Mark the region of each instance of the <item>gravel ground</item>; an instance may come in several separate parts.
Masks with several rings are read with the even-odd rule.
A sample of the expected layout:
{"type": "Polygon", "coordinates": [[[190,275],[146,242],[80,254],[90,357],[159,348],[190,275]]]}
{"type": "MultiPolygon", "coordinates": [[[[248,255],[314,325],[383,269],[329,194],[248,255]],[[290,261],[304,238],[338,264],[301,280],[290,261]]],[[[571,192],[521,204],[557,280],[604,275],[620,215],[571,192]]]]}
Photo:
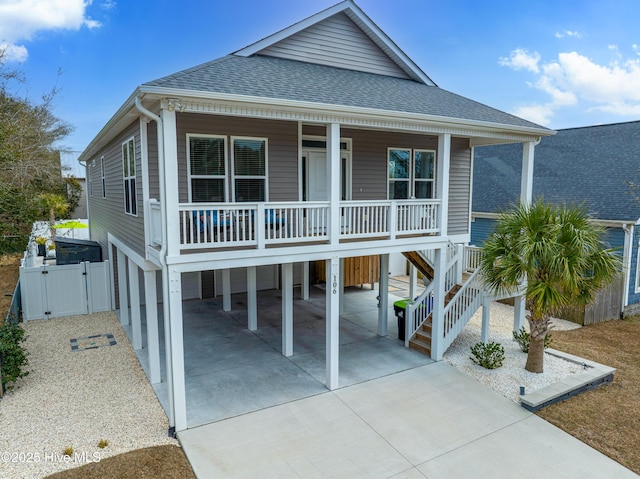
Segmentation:
{"type": "Polygon", "coordinates": [[[168,421],[144,373],[126,336],[113,312],[34,321],[23,324],[27,337],[25,344],[29,354],[29,375],[18,382],[18,387],[8,392],[0,403],[0,478],[40,478],[52,473],[136,449],[163,444],[178,444],[176,440],[167,437],[168,421]],[[72,352],[70,339],[109,333],[115,337],[117,345],[72,352]],[[64,450],[73,446],[74,456],[63,458],[64,450]],[[100,449],[97,444],[103,438],[110,442],[106,448],[100,449]]]}
{"type": "MultiPolygon", "coordinates": [[[[512,334],[513,327],[514,307],[495,302],[491,306],[489,340],[500,343],[505,348],[505,360],[502,367],[493,370],[489,370],[475,364],[470,359],[471,353],[470,348],[476,343],[480,341],[481,333],[482,308],[474,315],[465,328],[444,355],[444,360],[461,371],[485,384],[505,397],[519,404],[519,397],[520,387],[524,386],[528,393],[555,383],[572,374],[582,371],[582,367],[574,363],[546,354],[544,361],[544,373],[538,374],[529,372],[524,369],[527,355],[521,351],[512,334]]],[[[554,330],[564,330],[580,328],[578,324],[559,319],[553,319],[554,330]]],[[[524,326],[528,328],[527,321],[524,326]]]]}

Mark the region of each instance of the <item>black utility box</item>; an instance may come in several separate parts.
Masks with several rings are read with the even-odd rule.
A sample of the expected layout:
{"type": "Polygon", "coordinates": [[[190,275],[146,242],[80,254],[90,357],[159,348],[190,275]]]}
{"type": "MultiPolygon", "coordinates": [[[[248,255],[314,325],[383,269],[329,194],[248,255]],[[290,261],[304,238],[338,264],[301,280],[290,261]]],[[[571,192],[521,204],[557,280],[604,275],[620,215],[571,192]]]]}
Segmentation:
{"type": "Polygon", "coordinates": [[[68,238],[55,238],[56,260],[56,265],[77,264],[81,262],[102,262],[102,252],[100,244],[94,241],[68,238]]]}

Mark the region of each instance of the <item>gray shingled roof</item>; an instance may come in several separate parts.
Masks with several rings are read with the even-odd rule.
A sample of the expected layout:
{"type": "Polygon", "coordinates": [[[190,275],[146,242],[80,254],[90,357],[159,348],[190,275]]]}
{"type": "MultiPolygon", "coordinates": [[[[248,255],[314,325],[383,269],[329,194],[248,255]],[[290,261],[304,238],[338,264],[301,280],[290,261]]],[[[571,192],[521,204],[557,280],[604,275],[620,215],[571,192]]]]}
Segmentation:
{"type": "Polygon", "coordinates": [[[248,57],[229,55],[219,59],[146,83],[142,86],[163,87],[208,92],[214,92],[270,98],[370,108],[480,121],[521,127],[545,129],[538,125],[439,88],[403,79],[291,60],[256,55],[248,57]]]}
{"type": "MultiPolygon", "coordinates": [[[[592,216],[599,219],[637,221],[640,217],[640,204],[632,195],[629,181],[640,183],[640,121],[560,130],[555,136],[545,137],[535,149],[533,195],[551,202],[584,203],[592,216]]],[[[520,144],[475,147],[474,161],[473,212],[501,212],[518,199],[520,190],[522,148],[520,144]]]]}

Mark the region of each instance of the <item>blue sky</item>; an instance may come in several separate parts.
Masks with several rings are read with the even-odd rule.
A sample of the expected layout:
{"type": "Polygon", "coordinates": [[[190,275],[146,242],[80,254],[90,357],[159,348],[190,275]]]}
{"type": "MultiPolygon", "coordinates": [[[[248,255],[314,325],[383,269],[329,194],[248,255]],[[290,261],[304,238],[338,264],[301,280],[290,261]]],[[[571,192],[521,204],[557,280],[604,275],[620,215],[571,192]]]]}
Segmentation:
{"type": "MultiPolygon", "coordinates": [[[[640,119],[640,5],[637,0],[540,0],[533,2],[506,0],[355,0],[365,13],[442,88],[555,129],[640,119]]],[[[334,4],[338,0],[171,0],[0,0],[0,46],[4,46],[6,67],[24,71],[29,83],[19,87],[17,93],[35,100],[56,85],[60,90],[55,107],[56,115],[76,128],[63,144],[72,151],[81,151],[139,84],[223,56],[334,4]]]]}

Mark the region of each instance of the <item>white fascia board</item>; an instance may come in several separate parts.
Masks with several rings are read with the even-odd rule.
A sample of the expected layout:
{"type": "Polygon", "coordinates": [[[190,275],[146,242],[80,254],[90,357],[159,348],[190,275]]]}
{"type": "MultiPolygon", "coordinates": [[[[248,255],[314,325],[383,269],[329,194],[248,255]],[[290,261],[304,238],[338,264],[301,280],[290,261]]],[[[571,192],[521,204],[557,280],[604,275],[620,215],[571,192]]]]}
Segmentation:
{"type": "MultiPolygon", "coordinates": [[[[617,220],[613,220],[593,218],[589,218],[588,221],[593,224],[605,227],[617,228],[621,228],[625,225],[634,224],[633,221],[617,220]]],[[[479,212],[473,211],[471,215],[473,219],[493,219],[497,220],[501,217],[501,213],[489,212],[479,212]]]]}
{"type": "Polygon", "coordinates": [[[253,55],[293,35],[336,14],[343,12],[357,25],[362,28],[364,33],[390,57],[399,67],[413,79],[430,86],[437,86],[379,27],[352,1],[352,0],[346,0],[307,18],[263,39],[233,53],[235,55],[246,57],[253,55]]]}
{"type": "MultiPolygon", "coordinates": [[[[413,122],[427,123],[437,127],[464,128],[473,130],[479,134],[497,132],[514,135],[512,140],[519,141],[527,141],[536,140],[541,136],[553,135],[554,131],[543,128],[525,127],[481,121],[406,112],[340,105],[252,96],[199,91],[161,87],[146,86],[139,88],[141,92],[148,95],[156,95],[158,99],[169,97],[178,97],[184,102],[201,102],[214,101],[245,104],[260,108],[274,108],[285,109],[345,117],[346,116],[406,123],[413,122]]],[[[197,108],[190,109],[188,104],[185,112],[205,113],[197,108]]]]}

